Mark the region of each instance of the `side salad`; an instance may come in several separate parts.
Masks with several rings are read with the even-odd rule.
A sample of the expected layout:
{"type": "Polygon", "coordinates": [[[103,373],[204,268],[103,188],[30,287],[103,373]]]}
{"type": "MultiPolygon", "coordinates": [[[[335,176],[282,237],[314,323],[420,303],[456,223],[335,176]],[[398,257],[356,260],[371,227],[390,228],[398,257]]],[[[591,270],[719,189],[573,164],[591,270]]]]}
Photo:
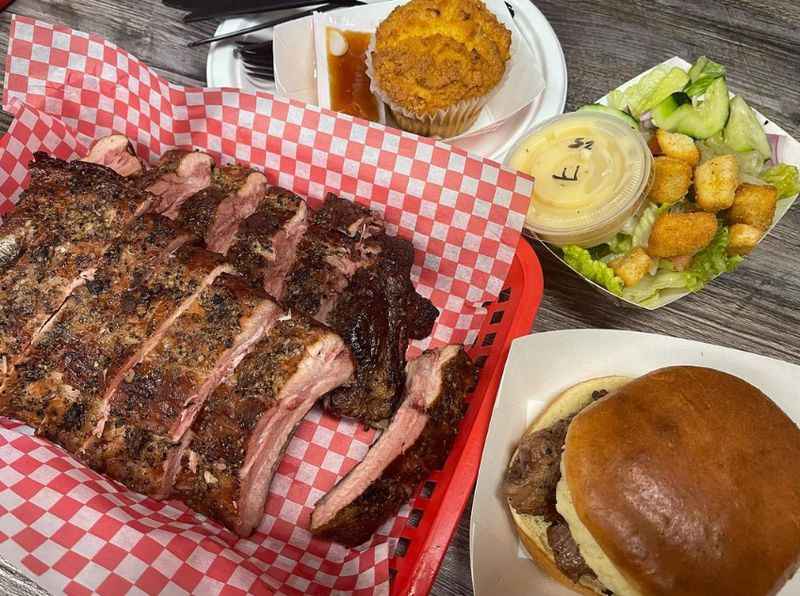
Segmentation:
{"type": "Polygon", "coordinates": [[[562,247],[564,260],[577,272],[619,296],[646,307],[659,303],[665,293],[695,292],[722,273],[733,271],[772,225],[779,201],[791,201],[800,191],[800,176],[795,166],[778,163],[773,146],[758,116],[740,95],[730,97],[724,67],[702,56],[688,70],[662,65],[649,72],[636,83],[624,89],[613,90],[608,96],[608,105],[593,104],[580,109],[601,111],[621,118],[645,135],[654,158],[654,177],[645,208],[627,222],[619,234],[603,244],[589,248],[572,245],[562,247]]]}

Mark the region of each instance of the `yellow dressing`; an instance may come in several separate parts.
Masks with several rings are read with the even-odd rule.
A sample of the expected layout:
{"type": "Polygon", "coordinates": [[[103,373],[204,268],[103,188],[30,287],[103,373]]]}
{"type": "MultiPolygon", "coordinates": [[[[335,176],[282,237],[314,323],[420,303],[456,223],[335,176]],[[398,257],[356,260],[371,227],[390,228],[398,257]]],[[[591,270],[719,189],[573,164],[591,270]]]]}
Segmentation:
{"type": "Polygon", "coordinates": [[[537,127],[510,154],[509,165],[535,177],[534,189],[525,225],[544,240],[561,245],[577,243],[586,246],[597,244],[613,236],[630,216],[642,205],[650,181],[652,157],[641,135],[620,119],[604,114],[580,112],[554,118],[537,127]]]}

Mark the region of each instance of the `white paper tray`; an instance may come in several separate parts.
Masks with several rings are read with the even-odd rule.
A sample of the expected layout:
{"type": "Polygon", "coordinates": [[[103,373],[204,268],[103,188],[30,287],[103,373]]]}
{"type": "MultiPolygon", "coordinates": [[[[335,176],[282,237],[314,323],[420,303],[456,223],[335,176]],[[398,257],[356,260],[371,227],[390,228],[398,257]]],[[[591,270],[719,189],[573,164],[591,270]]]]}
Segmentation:
{"type": "MultiPolygon", "coordinates": [[[[764,129],[768,135],[776,135],[780,137],[777,151],[780,162],[800,167],[800,143],[779,126],[754,109],[761,122],[768,122],[764,129]]],[[[655,310],[687,296],[689,292],[673,290],[667,291],[662,291],[660,299],[644,306],[615,295],[602,286],[581,276],[588,283],[594,286],[600,291],[627,304],[649,310],[655,310]]],[[[795,202],[798,195],[794,197],[783,199],[778,202],[772,225],[765,233],[760,242],[764,241],[769,234],[795,202]]],[[[687,69],[692,65],[680,57],[674,57],[661,64],[667,66],[687,69]]],[[[624,89],[635,83],[653,69],[644,72],[623,84],[620,88],[624,89]]],[[[559,260],[567,266],[563,258],[548,245],[542,241],[543,246],[559,260]]],[[[598,103],[607,104],[607,95],[598,100],[598,103]]],[[[724,275],[738,275],[735,271],[724,275]]],[[[731,96],[736,95],[732,91],[731,96]]]]}
{"type": "MultiPolygon", "coordinates": [[[[729,372],[755,385],[773,400],[795,423],[800,423],[800,396],[797,389],[800,366],[729,348],[665,336],[624,331],[586,329],[539,333],[518,339],[512,345],[495,404],[482,458],[471,515],[470,544],[473,585],[476,596],[529,596],[569,596],[575,594],[548,577],[528,558],[518,539],[506,505],[498,493],[504,472],[516,444],[530,423],[548,401],[570,386],[592,378],[613,375],[636,377],[655,369],[672,365],[698,365],[729,372]]],[[[800,596],[800,573],[784,587],[779,596],[800,596]]]]}

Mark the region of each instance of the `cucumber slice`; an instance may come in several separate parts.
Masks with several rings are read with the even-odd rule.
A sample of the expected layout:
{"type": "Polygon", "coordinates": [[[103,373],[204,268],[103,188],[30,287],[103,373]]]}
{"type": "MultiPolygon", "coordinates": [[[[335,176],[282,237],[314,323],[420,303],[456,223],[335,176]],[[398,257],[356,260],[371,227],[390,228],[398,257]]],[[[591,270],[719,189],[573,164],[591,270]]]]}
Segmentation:
{"type": "Polygon", "coordinates": [[[660,126],[659,122],[666,122],[671,116],[684,102],[680,101],[680,94],[672,94],[652,109],[651,116],[654,123],[658,126],[660,126]]]}
{"type": "Polygon", "coordinates": [[[641,114],[649,111],[673,94],[682,90],[690,80],[686,72],[678,67],[673,67],[660,82],[653,92],[643,101],[639,107],[641,114]]]}
{"type": "Polygon", "coordinates": [[[755,113],[741,96],[735,96],[730,103],[730,115],[724,133],[725,143],[737,152],[756,151],[765,159],[771,158],[772,153],[771,148],[765,132],[755,113]]]}
{"type": "Polygon", "coordinates": [[[670,104],[663,106],[659,105],[653,114],[653,121],[656,126],[672,132],[679,132],[697,139],[705,139],[723,130],[728,118],[730,106],[727,86],[724,78],[717,78],[709,87],[703,101],[697,106],[690,103],[684,104],[670,111],[674,105],[670,104]]]}
{"type": "Polygon", "coordinates": [[[607,114],[613,116],[617,117],[625,121],[632,128],[639,131],[639,122],[630,115],[618,109],[600,104],[589,104],[580,107],[578,111],[589,111],[607,114]]]}

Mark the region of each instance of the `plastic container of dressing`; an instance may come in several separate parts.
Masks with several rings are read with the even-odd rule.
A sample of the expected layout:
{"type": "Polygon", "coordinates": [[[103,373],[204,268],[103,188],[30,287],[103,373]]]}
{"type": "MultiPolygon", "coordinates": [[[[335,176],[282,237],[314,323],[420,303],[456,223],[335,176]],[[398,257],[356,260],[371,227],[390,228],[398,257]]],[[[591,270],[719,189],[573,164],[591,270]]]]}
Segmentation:
{"type": "Polygon", "coordinates": [[[644,206],[653,179],[653,157],[641,133],[618,117],[590,111],[581,111],[553,117],[539,124],[510,150],[505,160],[506,164],[535,178],[534,189],[524,227],[543,241],[559,246],[575,244],[588,248],[609,240],[644,206]]]}

